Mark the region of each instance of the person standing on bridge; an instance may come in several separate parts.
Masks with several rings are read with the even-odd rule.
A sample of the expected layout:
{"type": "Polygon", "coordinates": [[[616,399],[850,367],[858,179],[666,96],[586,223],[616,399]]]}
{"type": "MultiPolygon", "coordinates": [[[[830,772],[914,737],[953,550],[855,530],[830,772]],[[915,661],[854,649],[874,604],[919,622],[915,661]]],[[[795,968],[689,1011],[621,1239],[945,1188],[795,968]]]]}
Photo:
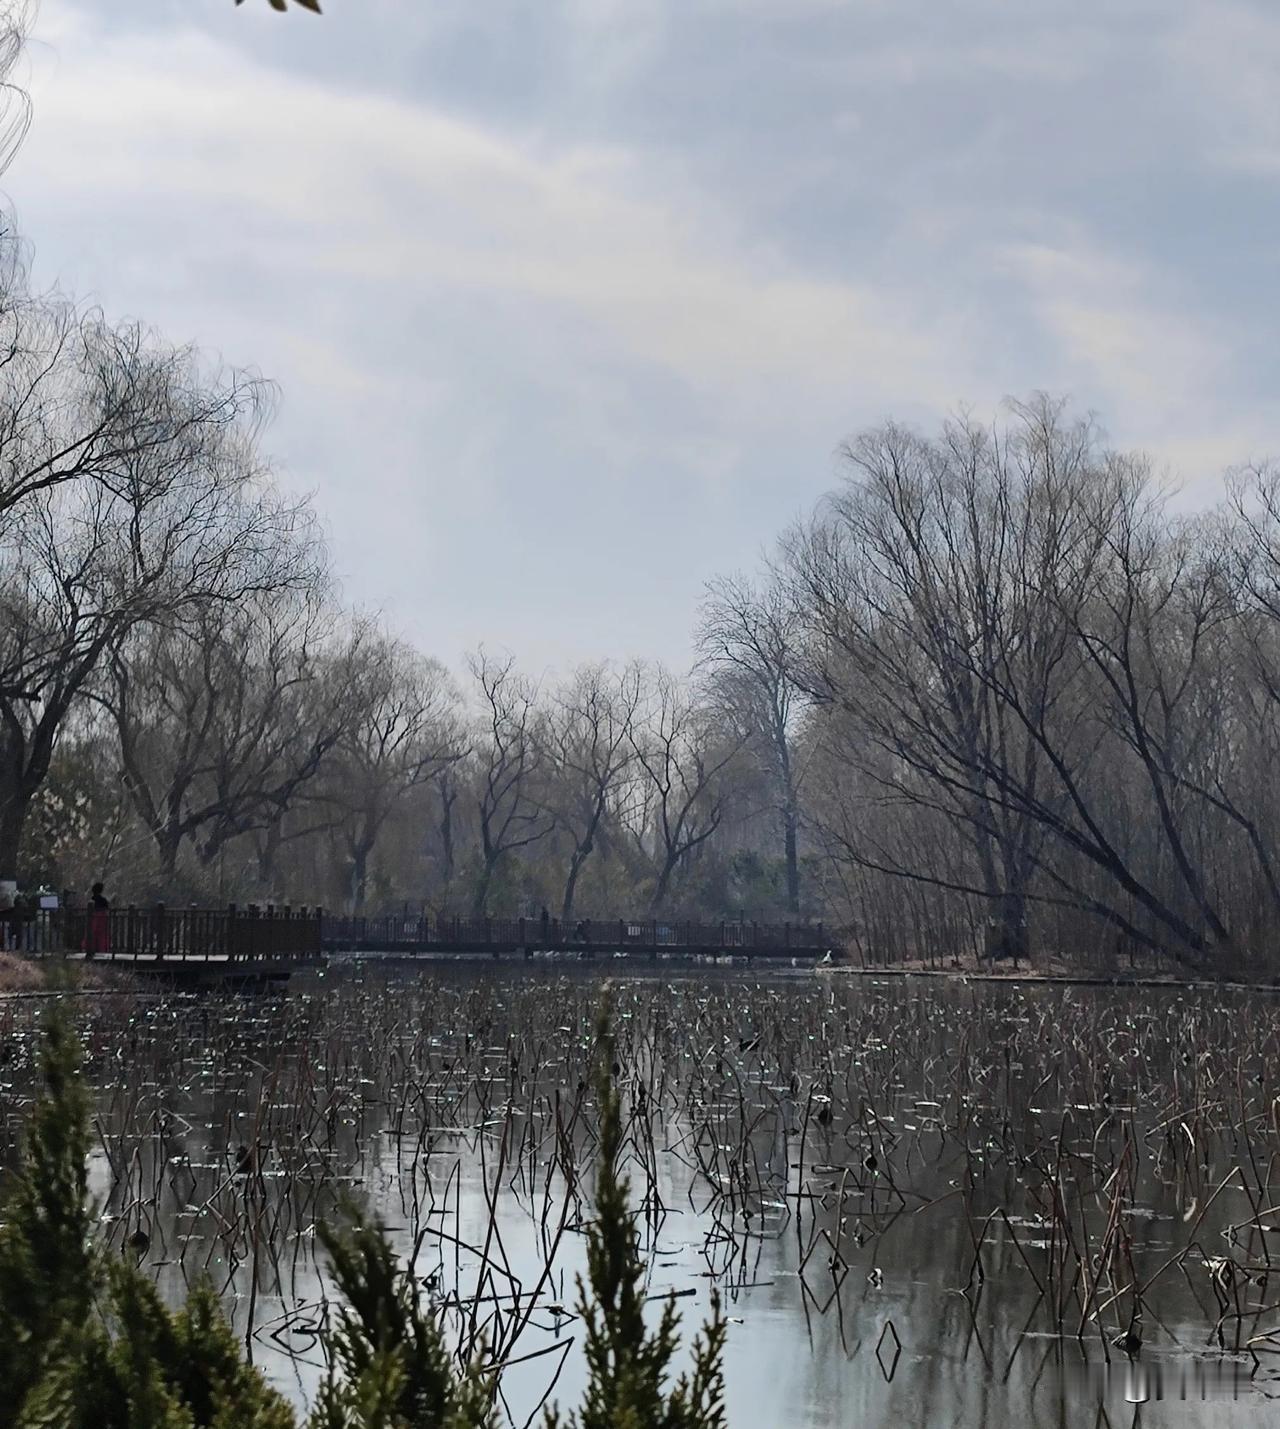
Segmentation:
{"type": "Polygon", "coordinates": [[[105,896],[103,883],[99,881],[92,884],[85,952],[87,958],[91,958],[97,953],[108,953],[110,949],[110,902],[105,896]]]}

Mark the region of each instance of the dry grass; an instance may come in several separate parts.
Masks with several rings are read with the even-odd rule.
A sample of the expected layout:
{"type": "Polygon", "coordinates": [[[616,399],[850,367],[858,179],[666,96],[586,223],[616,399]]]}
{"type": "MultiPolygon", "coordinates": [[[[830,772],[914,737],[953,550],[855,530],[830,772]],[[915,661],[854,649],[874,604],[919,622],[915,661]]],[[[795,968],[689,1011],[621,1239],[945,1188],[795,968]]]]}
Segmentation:
{"type": "Polygon", "coordinates": [[[0,996],[35,993],[70,984],[83,991],[123,990],[143,986],[135,976],[125,969],[81,963],[68,964],[59,958],[32,959],[15,952],[0,952],[0,996]]]}
{"type": "Polygon", "coordinates": [[[881,963],[872,961],[860,962],[856,953],[847,954],[841,963],[833,965],[834,970],[861,973],[893,972],[940,973],[963,977],[976,976],[991,979],[1025,980],[1039,977],[1054,978],[1102,977],[1123,979],[1131,977],[1159,978],[1173,985],[1190,980],[1185,975],[1180,977],[1176,968],[1145,963],[1133,968],[1123,961],[1106,964],[1081,957],[1038,949],[1033,956],[1018,961],[985,959],[972,954],[946,958],[904,957],[881,963]]]}
{"type": "Polygon", "coordinates": [[[29,992],[42,990],[48,985],[45,967],[14,952],[0,952],[0,993],[29,992]]]}

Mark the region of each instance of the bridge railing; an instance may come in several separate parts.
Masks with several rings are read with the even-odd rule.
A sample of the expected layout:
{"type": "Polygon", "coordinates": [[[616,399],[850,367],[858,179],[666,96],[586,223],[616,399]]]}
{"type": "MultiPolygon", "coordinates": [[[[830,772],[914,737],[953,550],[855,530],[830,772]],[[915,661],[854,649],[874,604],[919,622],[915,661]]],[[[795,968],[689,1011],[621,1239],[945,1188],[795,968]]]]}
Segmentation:
{"type": "Polygon", "coordinates": [[[482,918],[406,914],[366,917],[324,915],[322,933],[325,947],[376,950],[469,950],[490,947],[541,950],[571,950],[577,947],[623,951],[664,948],[782,953],[822,953],[828,945],[822,924],[775,924],[736,920],[713,922],[654,919],[586,919],[566,921],[555,918],[482,918]]]}
{"type": "Polygon", "coordinates": [[[62,908],[0,913],[0,948],[34,955],[79,953],[106,960],[207,961],[213,959],[235,961],[287,960],[319,957],[323,950],[321,909],[266,906],[222,909],[172,908],[162,906],[102,910],[62,908]]]}
{"type": "Polygon", "coordinates": [[[575,950],[634,952],[675,950],[740,952],[765,956],[792,953],[820,956],[829,945],[822,924],[636,919],[481,918],[406,914],[371,917],[336,917],[312,908],[233,906],[223,909],[127,907],[99,911],[61,908],[0,915],[0,947],[33,955],[79,953],[109,960],[286,960],[318,957],[325,950],[347,948],[394,951],[575,950]]]}

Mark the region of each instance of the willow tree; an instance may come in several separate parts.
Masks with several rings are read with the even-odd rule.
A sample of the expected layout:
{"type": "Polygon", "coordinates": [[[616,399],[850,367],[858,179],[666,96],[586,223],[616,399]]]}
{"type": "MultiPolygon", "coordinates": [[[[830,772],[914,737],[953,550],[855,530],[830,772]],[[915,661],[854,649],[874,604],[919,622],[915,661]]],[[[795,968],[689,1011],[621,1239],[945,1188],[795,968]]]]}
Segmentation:
{"type": "Polygon", "coordinates": [[[696,632],[701,666],[712,687],[712,698],[743,731],[744,749],[755,757],[771,793],[781,833],[788,911],[798,915],[801,905],[799,837],[805,764],[797,741],[802,692],[797,682],[804,637],[803,614],[779,578],[772,576],[759,583],[738,576],[715,579],[707,585],[696,632]]]}
{"type": "Polygon", "coordinates": [[[471,749],[477,819],[480,837],[480,864],[471,903],[472,916],[485,916],[495,874],[511,856],[545,839],[556,826],[538,787],[545,771],[547,752],[540,725],[537,685],[517,671],[513,656],[496,657],[481,649],[467,659],[481,705],[471,749]]]}
{"type": "MultiPolygon", "coordinates": [[[[73,478],[28,489],[0,521],[0,879],[14,878],[27,811],[47,775],[60,731],[95,675],[136,629],[215,604],[231,605],[262,592],[312,584],[314,565],[310,510],[278,493],[256,449],[256,430],[263,397],[261,384],[238,373],[209,372],[192,351],[168,349],[131,327],[97,350],[103,362],[133,369],[118,380],[139,395],[132,407],[133,436],[73,478]]],[[[42,382],[33,383],[27,404],[37,451],[69,446],[99,422],[103,394],[116,388],[61,351],[42,382]]],[[[0,485],[12,478],[14,450],[0,443],[0,485]]],[[[16,451],[25,457],[30,445],[18,442],[16,451]]]]}
{"type": "Polygon", "coordinates": [[[630,742],[632,724],[642,703],[642,669],[634,663],[619,671],[601,663],[583,665],[555,692],[542,730],[552,772],[545,804],[570,845],[560,912],[563,923],[571,923],[580,879],[623,792],[634,755],[630,742]]]}

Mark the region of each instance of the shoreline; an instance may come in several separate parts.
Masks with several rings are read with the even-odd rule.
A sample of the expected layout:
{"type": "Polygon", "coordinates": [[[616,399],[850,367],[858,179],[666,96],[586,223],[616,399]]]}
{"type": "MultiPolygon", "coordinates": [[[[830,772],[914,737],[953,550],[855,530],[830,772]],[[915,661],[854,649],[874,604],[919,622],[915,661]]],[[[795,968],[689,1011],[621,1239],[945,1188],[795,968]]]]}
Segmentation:
{"type": "MultiPolygon", "coordinates": [[[[718,961],[710,967],[693,962],[662,966],[661,973],[712,971],[722,974],[747,973],[757,977],[763,972],[795,979],[811,975],[835,979],[933,980],[961,984],[1128,988],[1149,990],[1240,991],[1280,995],[1280,979],[1266,982],[1229,978],[1180,978],[1154,973],[1003,971],[891,966],[869,968],[837,963],[795,967],[767,967],[735,959],[731,965],[718,961]]],[[[159,988],[140,979],[119,985],[87,985],[74,983],[58,986],[0,988],[0,1002],[63,997],[130,997],[143,1000],[161,1000],[178,995],[193,996],[191,989],[159,988]]],[[[382,963],[395,966],[428,964],[437,970],[452,965],[455,960],[366,956],[337,960],[338,966],[382,963]]],[[[551,967],[549,972],[594,971],[606,976],[621,976],[636,970],[609,963],[585,963],[567,959],[563,967],[551,967]]],[[[464,967],[472,962],[465,958],[456,961],[464,967]]],[[[481,966],[490,970],[493,965],[485,961],[481,966]]]]}
{"type": "Polygon", "coordinates": [[[1280,994],[1280,982],[1257,982],[1224,977],[1215,979],[1197,978],[1180,979],[1152,974],[1060,973],[1020,972],[1006,973],[944,969],[890,967],[863,968],[835,964],[815,967],[814,972],[823,976],[865,978],[922,978],[946,980],[959,983],[1014,984],[1208,990],[1229,989],[1280,994]]]}

